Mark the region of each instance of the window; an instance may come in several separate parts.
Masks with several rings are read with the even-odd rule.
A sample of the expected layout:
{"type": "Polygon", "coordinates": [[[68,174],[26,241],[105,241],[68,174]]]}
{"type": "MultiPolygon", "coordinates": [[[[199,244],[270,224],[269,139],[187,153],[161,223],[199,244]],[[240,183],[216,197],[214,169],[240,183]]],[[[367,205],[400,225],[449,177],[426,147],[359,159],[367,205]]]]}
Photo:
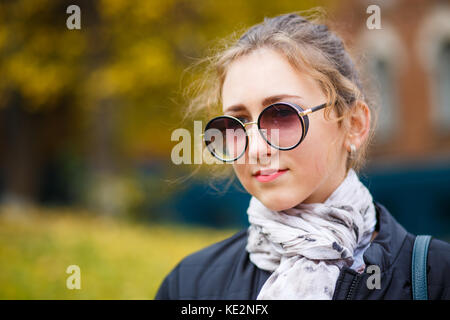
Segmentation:
{"type": "Polygon", "coordinates": [[[437,134],[441,136],[450,136],[450,5],[445,3],[441,3],[432,7],[427,13],[423,21],[419,24],[417,42],[416,40],[417,51],[430,82],[430,101],[433,125],[437,134]]]}
{"type": "Polygon", "coordinates": [[[397,129],[401,119],[399,116],[397,91],[397,75],[400,74],[407,60],[403,44],[394,27],[383,21],[383,28],[378,30],[366,30],[361,33],[356,43],[359,52],[362,57],[363,67],[363,74],[370,96],[374,98],[378,119],[375,134],[375,142],[382,145],[390,142],[397,133],[397,129]]]}
{"type": "Polygon", "coordinates": [[[378,101],[379,105],[378,120],[376,131],[376,140],[380,143],[387,143],[395,131],[395,126],[398,120],[397,117],[397,107],[395,102],[396,92],[395,88],[396,86],[393,76],[393,71],[386,59],[381,57],[373,57],[371,63],[371,70],[379,98],[378,101]]]}
{"type": "Polygon", "coordinates": [[[437,67],[435,70],[435,79],[436,109],[434,113],[434,116],[438,132],[445,134],[450,133],[450,39],[445,39],[447,40],[442,42],[439,48],[436,61],[437,67]]]}

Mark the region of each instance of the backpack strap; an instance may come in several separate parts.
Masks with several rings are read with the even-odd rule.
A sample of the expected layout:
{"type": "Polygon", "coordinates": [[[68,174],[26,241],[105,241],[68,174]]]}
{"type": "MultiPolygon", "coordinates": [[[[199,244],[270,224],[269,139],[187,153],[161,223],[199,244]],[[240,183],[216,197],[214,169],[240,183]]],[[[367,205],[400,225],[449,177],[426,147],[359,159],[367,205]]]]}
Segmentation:
{"type": "Polygon", "coordinates": [[[431,235],[418,235],[415,240],[413,249],[412,258],[412,291],[414,300],[428,300],[427,283],[427,257],[429,244],[431,239],[431,235]]]}

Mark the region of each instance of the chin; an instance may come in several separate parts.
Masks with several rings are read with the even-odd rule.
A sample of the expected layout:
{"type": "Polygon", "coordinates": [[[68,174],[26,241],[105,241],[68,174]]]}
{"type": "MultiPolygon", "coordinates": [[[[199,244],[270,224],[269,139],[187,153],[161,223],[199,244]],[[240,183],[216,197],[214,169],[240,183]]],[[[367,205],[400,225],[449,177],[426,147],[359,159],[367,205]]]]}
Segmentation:
{"type": "Polygon", "coordinates": [[[273,194],[268,194],[268,192],[267,192],[260,195],[256,196],[264,205],[266,207],[270,210],[275,211],[280,211],[288,209],[294,207],[303,201],[303,199],[301,199],[290,197],[284,197],[280,196],[280,192],[277,192],[273,194]]]}

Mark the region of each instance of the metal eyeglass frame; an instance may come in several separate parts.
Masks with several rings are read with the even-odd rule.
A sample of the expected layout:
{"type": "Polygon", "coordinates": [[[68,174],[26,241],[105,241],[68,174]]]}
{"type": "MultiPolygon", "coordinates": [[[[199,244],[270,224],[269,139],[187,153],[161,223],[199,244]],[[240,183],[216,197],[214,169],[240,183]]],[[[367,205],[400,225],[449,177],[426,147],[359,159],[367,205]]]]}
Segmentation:
{"type": "Polygon", "coordinates": [[[206,124],[204,132],[206,132],[209,124],[219,118],[230,118],[237,121],[243,128],[246,135],[246,144],[244,149],[242,153],[235,158],[228,160],[223,159],[215,155],[215,154],[208,146],[205,139],[205,133],[202,133],[201,135],[206,146],[212,155],[218,159],[224,162],[231,162],[235,161],[241,157],[246,151],[248,146],[249,140],[248,134],[246,128],[246,126],[254,124],[258,125],[258,131],[266,142],[272,147],[279,150],[291,150],[298,146],[305,138],[309,128],[309,121],[308,114],[309,114],[322,109],[328,106],[327,102],[322,104],[311,108],[305,109],[296,104],[288,102],[278,102],[268,106],[262,110],[258,117],[257,121],[255,121],[244,123],[237,118],[229,115],[223,115],[213,118],[206,124]],[[294,145],[290,147],[285,148],[279,147],[274,145],[269,142],[261,131],[260,124],[261,115],[268,109],[278,105],[283,105],[288,106],[294,109],[297,113],[299,117],[302,127],[302,136],[298,142],[294,145]]]}

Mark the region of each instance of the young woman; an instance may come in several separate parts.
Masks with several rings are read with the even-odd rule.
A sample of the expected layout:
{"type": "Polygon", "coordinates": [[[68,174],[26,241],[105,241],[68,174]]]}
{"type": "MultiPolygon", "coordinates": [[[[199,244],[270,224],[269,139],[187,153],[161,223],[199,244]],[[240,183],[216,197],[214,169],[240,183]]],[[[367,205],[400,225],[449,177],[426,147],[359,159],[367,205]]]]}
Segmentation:
{"type": "MultiPolygon", "coordinates": [[[[269,19],[251,28],[233,44],[212,59],[216,77],[211,88],[193,102],[199,108],[209,108],[216,102],[222,106],[223,116],[214,118],[206,125],[204,139],[209,151],[217,158],[225,162],[232,162],[235,174],[252,197],[247,211],[250,227],[221,242],[188,256],[166,277],[157,294],[156,299],[412,299],[411,258],[415,237],[398,224],[385,207],[373,199],[370,192],[360,181],[356,172],[360,167],[373,132],[373,118],[354,65],[341,39],[325,26],[296,14],[288,14],[269,19]],[[378,271],[379,282],[368,278],[378,271]]],[[[432,299],[450,299],[450,244],[433,238],[429,246],[427,263],[428,297],[432,299]]]]}

